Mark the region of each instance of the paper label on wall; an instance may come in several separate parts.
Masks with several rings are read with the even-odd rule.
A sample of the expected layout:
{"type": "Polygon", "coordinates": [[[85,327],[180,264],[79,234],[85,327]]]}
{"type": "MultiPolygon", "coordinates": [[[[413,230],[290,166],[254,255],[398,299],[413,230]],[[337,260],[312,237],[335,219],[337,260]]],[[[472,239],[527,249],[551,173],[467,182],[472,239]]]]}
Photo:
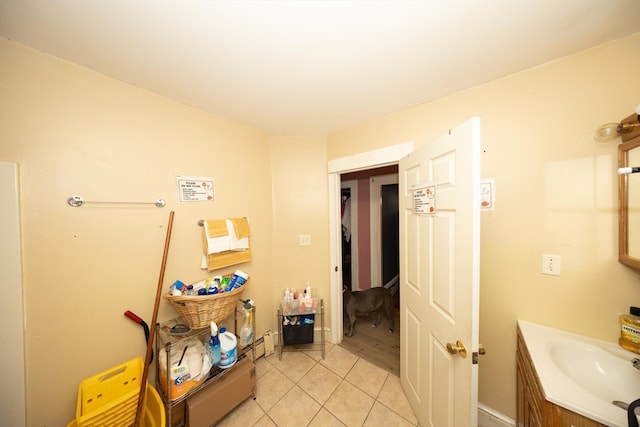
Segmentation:
{"type": "Polygon", "coordinates": [[[480,187],[480,210],[494,210],[495,200],[495,187],[494,180],[492,178],[481,180],[480,187]]]}
{"type": "Polygon", "coordinates": [[[411,189],[413,197],[413,210],[414,214],[421,215],[428,214],[435,215],[436,211],[436,186],[432,183],[423,183],[412,186],[411,189]]]}
{"type": "Polygon", "coordinates": [[[176,178],[178,202],[211,202],[215,201],[214,186],[214,180],[210,177],[186,176],[177,176],[176,178]]]}

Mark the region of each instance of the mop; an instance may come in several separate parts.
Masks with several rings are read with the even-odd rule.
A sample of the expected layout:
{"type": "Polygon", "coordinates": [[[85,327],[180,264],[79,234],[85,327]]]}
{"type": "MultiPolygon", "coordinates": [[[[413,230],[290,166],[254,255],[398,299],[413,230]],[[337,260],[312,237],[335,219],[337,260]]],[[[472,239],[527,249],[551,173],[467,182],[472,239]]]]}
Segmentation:
{"type": "MultiPolygon", "coordinates": [[[[150,334],[151,337],[155,336],[155,331],[158,314],[159,304],[161,296],[167,259],[168,250],[170,241],[174,215],[174,211],[171,210],[168,224],[160,272],[158,282],[152,321],[151,323],[150,334]]],[[[134,427],[138,427],[139,425],[144,404],[147,380],[149,367],[153,344],[154,339],[149,339],[147,343],[147,347],[143,372],[138,400],[136,415],[134,427]]]]}

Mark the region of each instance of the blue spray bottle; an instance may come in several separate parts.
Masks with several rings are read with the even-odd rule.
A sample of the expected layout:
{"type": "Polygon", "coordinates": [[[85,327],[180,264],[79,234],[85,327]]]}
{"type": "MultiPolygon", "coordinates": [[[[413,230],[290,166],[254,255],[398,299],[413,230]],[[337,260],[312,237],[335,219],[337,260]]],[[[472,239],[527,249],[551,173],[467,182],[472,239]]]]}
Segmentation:
{"type": "Polygon", "coordinates": [[[211,330],[211,337],[209,341],[210,351],[211,349],[212,365],[217,366],[220,364],[221,354],[220,344],[218,334],[218,328],[216,323],[212,321],[210,326],[211,330]]]}

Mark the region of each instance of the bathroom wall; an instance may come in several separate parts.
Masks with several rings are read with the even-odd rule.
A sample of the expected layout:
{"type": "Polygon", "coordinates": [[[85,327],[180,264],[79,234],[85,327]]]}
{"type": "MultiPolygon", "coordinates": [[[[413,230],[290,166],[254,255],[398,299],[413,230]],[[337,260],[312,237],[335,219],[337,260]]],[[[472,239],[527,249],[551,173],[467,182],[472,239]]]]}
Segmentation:
{"type": "MultiPolygon", "coordinates": [[[[272,136],[268,138],[272,173],[273,221],[274,285],[273,305],[277,306],[286,288],[302,290],[307,282],[318,292],[313,297],[324,298],[326,307],[330,304],[329,269],[329,239],[327,213],[328,197],[327,174],[326,137],[284,137],[272,136]],[[300,235],[310,235],[310,245],[300,245],[300,235]]],[[[327,307],[326,314],[325,325],[330,325],[330,313],[327,307]]]]}
{"type": "Polygon", "coordinates": [[[515,356],[517,319],[523,319],[614,342],[618,336],[618,316],[632,304],[640,304],[640,275],[617,262],[617,143],[598,143],[591,137],[595,128],[603,123],[617,121],[631,114],[640,100],[640,33],[635,35],[546,64],[331,135],[328,139],[328,156],[330,160],[412,140],[416,146],[424,145],[472,116],[480,116],[482,131],[482,177],[495,179],[497,199],[494,210],[481,213],[481,286],[480,341],[486,346],[487,354],[480,359],[479,399],[481,403],[515,419],[515,356]],[[561,255],[561,276],[541,275],[541,254],[561,255]]]}
{"type": "MultiPolygon", "coordinates": [[[[130,309],[150,322],[170,210],[176,212],[164,282],[168,285],[176,278],[190,283],[209,275],[200,269],[200,231],[195,222],[204,217],[247,216],[252,224],[254,260],[245,266],[252,276],[247,295],[256,301],[258,332],[276,328],[274,309],[287,273],[293,283],[308,281],[328,293],[327,161],[409,141],[422,146],[474,114],[482,117],[482,176],[496,179],[497,209],[482,214],[481,339],[488,349],[480,364],[480,401],[487,406],[515,418],[515,321],[521,318],[613,341],[617,336],[617,315],[640,301],[639,275],[617,263],[616,144],[595,143],[591,135],[596,126],[628,116],[640,101],[640,34],[627,38],[326,137],[270,137],[256,129],[191,108],[0,38],[0,160],[20,164],[28,426],[64,425],[73,418],[78,383],[88,376],[144,353],[143,330],[121,314],[130,309]],[[212,176],[216,184],[216,203],[176,203],[174,177],[178,174],[212,176]],[[167,207],[100,206],[68,207],[65,199],[75,193],[89,200],[167,200],[167,207]],[[558,277],[540,275],[541,253],[562,255],[562,274],[558,277]],[[299,234],[310,234],[312,246],[299,247],[299,234]]],[[[166,302],[161,300],[160,321],[176,315],[166,302]]]]}
{"type": "MultiPolygon", "coordinates": [[[[74,418],[79,381],[146,352],[143,329],[122,314],[129,309],[151,323],[170,211],[175,212],[163,288],[178,279],[188,283],[210,276],[200,268],[200,231],[196,221],[202,218],[245,216],[250,220],[254,260],[242,267],[252,275],[246,295],[256,301],[258,333],[275,328],[273,268],[273,232],[270,149],[266,135],[247,126],[221,119],[0,38],[0,160],[19,163],[24,279],[27,426],[63,426],[74,418]],[[215,178],[215,202],[180,203],[176,201],[175,175],[196,175],[215,178]],[[91,201],[153,201],[161,197],[167,201],[167,207],[128,205],[88,205],[76,208],[67,205],[66,198],[77,194],[91,201]]],[[[160,301],[159,321],[178,316],[165,300],[160,301]]],[[[3,396],[16,391],[2,389],[3,396]]],[[[12,281],[3,286],[20,286],[12,281]]],[[[326,178],[321,188],[326,192],[326,178]]]]}

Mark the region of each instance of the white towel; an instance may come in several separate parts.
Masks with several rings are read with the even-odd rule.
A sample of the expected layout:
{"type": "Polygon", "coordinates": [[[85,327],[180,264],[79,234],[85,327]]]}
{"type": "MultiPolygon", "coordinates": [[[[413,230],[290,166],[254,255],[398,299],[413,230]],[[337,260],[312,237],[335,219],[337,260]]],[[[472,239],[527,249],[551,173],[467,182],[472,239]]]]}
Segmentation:
{"type": "Polygon", "coordinates": [[[226,219],[226,223],[228,232],[229,250],[242,251],[249,249],[249,240],[248,236],[238,239],[235,230],[233,223],[230,219],[226,219]]]}

